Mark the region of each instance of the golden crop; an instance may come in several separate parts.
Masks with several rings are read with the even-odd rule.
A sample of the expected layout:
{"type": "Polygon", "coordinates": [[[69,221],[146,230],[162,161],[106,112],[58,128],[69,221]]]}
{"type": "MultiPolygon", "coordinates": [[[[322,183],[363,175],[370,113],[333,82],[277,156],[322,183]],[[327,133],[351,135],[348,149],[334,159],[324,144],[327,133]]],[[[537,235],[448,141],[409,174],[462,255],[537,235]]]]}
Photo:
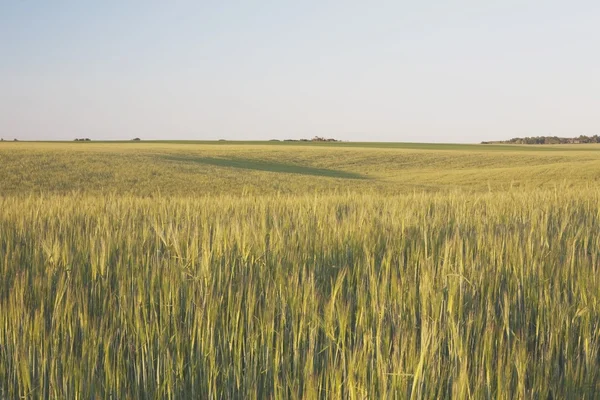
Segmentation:
{"type": "Polygon", "coordinates": [[[599,148],[593,146],[556,151],[479,149],[395,148],[231,144],[227,145],[146,143],[132,144],[1,144],[0,151],[0,398],[476,398],[593,398],[600,388],[600,189],[596,186],[600,170],[599,148]]]}

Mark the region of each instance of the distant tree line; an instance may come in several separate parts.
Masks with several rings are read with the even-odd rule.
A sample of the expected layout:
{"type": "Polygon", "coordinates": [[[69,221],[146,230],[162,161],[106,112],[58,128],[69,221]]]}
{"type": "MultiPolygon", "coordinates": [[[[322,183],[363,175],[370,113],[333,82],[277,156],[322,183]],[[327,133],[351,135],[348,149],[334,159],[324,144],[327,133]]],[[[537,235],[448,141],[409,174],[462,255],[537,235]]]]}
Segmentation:
{"type": "Polygon", "coordinates": [[[336,142],[337,140],[332,138],[328,138],[316,136],[312,138],[311,141],[316,142],[336,142]]]}
{"type": "MultiPolygon", "coordinates": [[[[336,142],[340,141],[332,138],[328,138],[316,136],[311,139],[298,139],[300,140],[293,139],[284,139],[284,141],[289,142],[298,142],[296,141],[305,142],[336,142]]],[[[277,141],[279,140],[273,139],[270,141],[277,141]]]]}
{"type": "Polygon", "coordinates": [[[87,138],[77,138],[73,141],[91,141],[91,139],[87,138]]]}
{"type": "Polygon", "coordinates": [[[569,138],[560,137],[554,136],[542,136],[518,138],[513,138],[509,140],[501,141],[485,141],[480,143],[485,144],[572,144],[595,143],[600,143],[600,136],[596,135],[592,136],[580,135],[579,137],[569,138]]]}

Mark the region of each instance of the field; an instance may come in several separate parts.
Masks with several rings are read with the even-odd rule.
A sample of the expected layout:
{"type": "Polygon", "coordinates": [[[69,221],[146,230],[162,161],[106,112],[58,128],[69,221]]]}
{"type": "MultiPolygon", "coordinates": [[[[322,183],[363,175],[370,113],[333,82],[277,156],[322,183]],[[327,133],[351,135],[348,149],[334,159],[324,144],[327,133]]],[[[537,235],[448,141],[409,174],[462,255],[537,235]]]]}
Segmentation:
{"type": "Polygon", "coordinates": [[[0,398],[351,398],[594,399],[600,390],[600,145],[524,146],[250,142],[50,143],[1,142],[0,153],[0,398]]]}
{"type": "Polygon", "coordinates": [[[129,142],[121,143],[26,143],[0,142],[0,191],[3,195],[56,194],[84,193],[97,195],[110,193],[139,196],[188,196],[301,194],[316,193],[371,193],[375,195],[392,195],[419,192],[445,192],[457,190],[472,192],[503,191],[516,187],[523,189],[553,188],[557,185],[572,187],[593,187],[600,183],[600,145],[527,146],[437,145],[368,143],[311,144],[278,142],[258,142],[142,143],[129,142]]]}

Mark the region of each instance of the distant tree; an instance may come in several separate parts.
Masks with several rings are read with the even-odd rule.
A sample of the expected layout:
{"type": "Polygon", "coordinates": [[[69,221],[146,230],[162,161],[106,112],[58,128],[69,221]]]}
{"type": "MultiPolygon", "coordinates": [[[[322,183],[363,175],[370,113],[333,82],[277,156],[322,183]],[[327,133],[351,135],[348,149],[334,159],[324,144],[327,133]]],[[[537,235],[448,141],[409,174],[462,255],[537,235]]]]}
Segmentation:
{"type": "Polygon", "coordinates": [[[545,137],[544,143],[547,144],[560,144],[561,140],[557,137],[555,136],[553,137],[545,137]]]}
{"type": "Polygon", "coordinates": [[[585,135],[580,135],[579,138],[579,142],[582,143],[589,143],[591,142],[591,138],[585,135]]]}
{"type": "Polygon", "coordinates": [[[91,141],[91,139],[87,138],[85,138],[85,141],[91,141]]]}
{"type": "Polygon", "coordinates": [[[17,142],[19,140],[15,138],[14,141],[15,142],[17,142]]]}
{"type": "Polygon", "coordinates": [[[142,139],[135,137],[137,138],[131,139],[134,141],[139,141],[142,139]]]}
{"type": "Polygon", "coordinates": [[[505,141],[485,142],[486,143],[497,143],[520,144],[568,144],[591,143],[600,143],[600,138],[598,135],[590,136],[582,135],[577,136],[579,137],[568,138],[553,136],[539,136],[535,137],[513,138],[505,141]]]}

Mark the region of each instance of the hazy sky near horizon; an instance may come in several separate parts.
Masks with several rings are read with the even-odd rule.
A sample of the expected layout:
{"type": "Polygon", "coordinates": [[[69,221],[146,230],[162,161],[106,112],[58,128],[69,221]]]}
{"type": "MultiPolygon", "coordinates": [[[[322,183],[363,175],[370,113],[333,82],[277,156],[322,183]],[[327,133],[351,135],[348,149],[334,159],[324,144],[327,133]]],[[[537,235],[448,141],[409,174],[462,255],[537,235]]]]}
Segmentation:
{"type": "Polygon", "coordinates": [[[600,134],[600,1],[463,0],[415,1],[134,1],[0,0],[0,138],[28,140],[71,140],[79,136],[95,139],[225,139],[250,140],[300,138],[318,135],[354,141],[474,142],[519,136],[600,134]]]}

